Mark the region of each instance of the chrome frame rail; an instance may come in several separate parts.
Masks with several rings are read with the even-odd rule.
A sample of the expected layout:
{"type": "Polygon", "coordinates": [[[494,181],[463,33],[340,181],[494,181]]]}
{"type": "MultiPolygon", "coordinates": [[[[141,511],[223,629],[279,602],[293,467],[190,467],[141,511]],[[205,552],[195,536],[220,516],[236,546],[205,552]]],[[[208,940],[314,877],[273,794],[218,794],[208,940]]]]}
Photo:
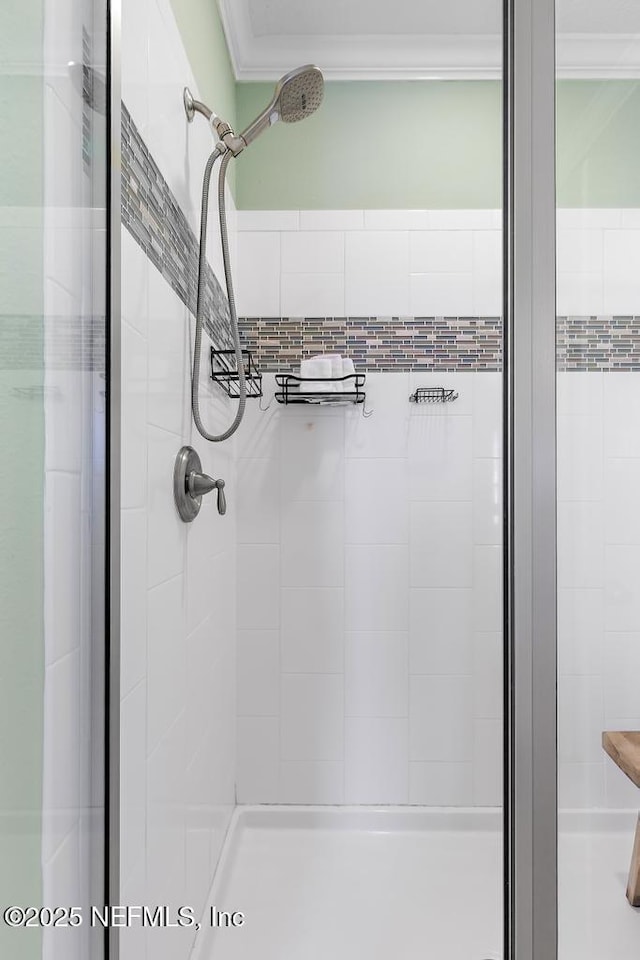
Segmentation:
{"type": "Polygon", "coordinates": [[[505,0],[505,52],[504,123],[506,172],[504,213],[505,261],[505,605],[505,955],[512,960],[555,960],[557,956],[557,729],[556,706],[557,662],[556,611],[556,383],[555,15],[555,0],[505,0]]]}
{"type": "MultiPolygon", "coordinates": [[[[108,138],[107,287],[108,292],[107,313],[107,478],[107,620],[106,629],[107,645],[105,663],[107,688],[106,705],[106,793],[105,896],[107,905],[120,904],[120,600],[120,541],[121,409],[121,105],[121,0],[107,0],[108,34],[108,138]]],[[[117,929],[108,929],[105,953],[108,960],[119,960],[119,939],[117,929]]]]}

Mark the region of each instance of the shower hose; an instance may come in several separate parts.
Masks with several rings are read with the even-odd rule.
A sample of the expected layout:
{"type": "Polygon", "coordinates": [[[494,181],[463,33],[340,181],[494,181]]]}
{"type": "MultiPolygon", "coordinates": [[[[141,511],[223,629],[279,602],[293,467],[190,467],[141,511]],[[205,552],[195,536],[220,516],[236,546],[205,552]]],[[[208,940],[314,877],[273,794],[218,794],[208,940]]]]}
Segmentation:
{"type": "Polygon", "coordinates": [[[231,437],[237,430],[244,415],[246,403],[246,387],[232,277],[226,214],[225,185],[227,168],[232,156],[231,152],[216,147],[207,162],[203,179],[196,315],[196,329],[195,334],[191,392],[193,418],[198,431],[204,439],[213,442],[221,442],[231,437]],[[210,434],[205,428],[201,418],[199,401],[202,334],[204,321],[206,274],[207,261],[206,254],[209,196],[212,172],[216,161],[222,155],[218,181],[218,197],[221,243],[229,309],[233,344],[238,375],[239,393],[239,403],[235,418],[227,430],[218,435],[210,434]]]}

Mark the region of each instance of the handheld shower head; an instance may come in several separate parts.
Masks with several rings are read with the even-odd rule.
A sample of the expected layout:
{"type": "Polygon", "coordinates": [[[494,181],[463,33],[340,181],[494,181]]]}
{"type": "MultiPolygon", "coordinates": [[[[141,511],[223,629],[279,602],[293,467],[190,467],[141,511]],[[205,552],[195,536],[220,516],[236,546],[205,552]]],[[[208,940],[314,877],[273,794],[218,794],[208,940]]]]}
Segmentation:
{"type": "Polygon", "coordinates": [[[202,197],[196,311],[196,331],[194,344],[192,378],[192,409],[194,422],[201,436],[212,442],[221,442],[234,434],[243,418],[247,394],[244,367],[233,288],[225,207],[225,177],[229,162],[240,153],[265,129],[279,120],[288,123],[296,122],[315,112],[323,102],[324,80],[321,71],[313,65],[307,65],[292,71],[284,76],[277,85],[272,99],[265,111],[238,137],[229,125],[218,117],[203,103],[194,99],[188,88],[183,90],[183,102],[188,122],[192,122],[196,112],[204,115],[218,139],[205,168],[202,197]],[[218,199],[223,258],[239,389],[239,402],[237,414],[232,424],[224,433],[213,435],[206,430],[201,419],[199,405],[201,346],[204,317],[204,286],[209,193],[212,170],[216,160],[221,157],[221,163],[218,190],[218,199]]]}
{"type": "Polygon", "coordinates": [[[291,123],[300,121],[315,112],[320,106],[323,100],[324,92],[324,80],[322,72],[316,67],[312,65],[307,65],[292,71],[280,80],[276,92],[280,105],[280,116],[283,122],[291,123]]]}
{"type": "Polygon", "coordinates": [[[183,100],[188,122],[192,121],[197,111],[204,115],[226,148],[236,156],[265,130],[281,119],[285,123],[298,122],[316,111],[322,103],[324,91],[324,79],[321,71],[315,65],[305,65],[288,73],[278,82],[272,100],[263,112],[238,137],[229,125],[219,118],[203,103],[194,99],[188,87],[183,90],[183,100]]]}
{"type": "Polygon", "coordinates": [[[279,120],[288,123],[298,122],[313,114],[321,105],[324,92],[324,79],[321,71],[315,65],[305,65],[288,73],[278,82],[271,102],[266,108],[243,132],[240,136],[247,146],[266,129],[279,120]]]}

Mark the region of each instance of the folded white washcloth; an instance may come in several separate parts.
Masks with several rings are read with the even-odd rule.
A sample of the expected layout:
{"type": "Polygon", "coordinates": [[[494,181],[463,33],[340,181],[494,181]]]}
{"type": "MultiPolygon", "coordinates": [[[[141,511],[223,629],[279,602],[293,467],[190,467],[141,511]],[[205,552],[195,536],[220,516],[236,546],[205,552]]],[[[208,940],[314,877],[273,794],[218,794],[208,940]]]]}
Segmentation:
{"type": "Polygon", "coordinates": [[[324,354],[301,360],[300,365],[300,377],[308,381],[301,385],[302,391],[317,392],[341,392],[352,385],[341,382],[342,378],[356,374],[353,359],[336,354],[324,354]]]}
{"type": "Polygon", "coordinates": [[[311,358],[303,359],[300,364],[300,377],[308,381],[301,385],[301,390],[311,392],[331,392],[335,385],[331,382],[332,372],[332,361],[328,357],[322,356],[317,356],[311,358]]]}
{"type": "MultiPolygon", "coordinates": [[[[332,378],[339,380],[343,375],[343,359],[341,355],[334,354],[330,355],[327,355],[327,359],[330,359],[332,371],[332,378]]],[[[338,383],[334,385],[337,390],[342,389],[342,385],[338,383]]]]}
{"type": "Polygon", "coordinates": [[[353,360],[349,357],[345,357],[342,361],[342,376],[350,376],[355,374],[355,368],[353,360]]]}
{"type": "Polygon", "coordinates": [[[322,369],[322,365],[318,358],[301,359],[299,375],[303,378],[315,378],[323,375],[322,369]]]}

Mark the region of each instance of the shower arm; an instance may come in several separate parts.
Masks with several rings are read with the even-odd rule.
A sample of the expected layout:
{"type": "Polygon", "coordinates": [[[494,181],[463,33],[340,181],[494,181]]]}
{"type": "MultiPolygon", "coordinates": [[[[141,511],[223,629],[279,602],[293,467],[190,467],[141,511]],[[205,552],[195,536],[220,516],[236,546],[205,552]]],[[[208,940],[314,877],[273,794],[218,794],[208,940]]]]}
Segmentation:
{"type": "Polygon", "coordinates": [[[212,111],[202,102],[194,98],[189,88],[185,87],[183,91],[183,98],[184,106],[189,124],[193,121],[196,112],[201,113],[209,122],[212,116],[212,111]]]}
{"type": "Polygon", "coordinates": [[[238,156],[245,148],[247,144],[244,138],[236,135],[233,129],[228,123],[217,116],[202,102],[194,98],[189,88],[185,87],[183,93],[183,100],[188,122],[192,122],[197,112],[205,117],[220,142],[225,149],[231,152],[234,157],[238,156]]]}

